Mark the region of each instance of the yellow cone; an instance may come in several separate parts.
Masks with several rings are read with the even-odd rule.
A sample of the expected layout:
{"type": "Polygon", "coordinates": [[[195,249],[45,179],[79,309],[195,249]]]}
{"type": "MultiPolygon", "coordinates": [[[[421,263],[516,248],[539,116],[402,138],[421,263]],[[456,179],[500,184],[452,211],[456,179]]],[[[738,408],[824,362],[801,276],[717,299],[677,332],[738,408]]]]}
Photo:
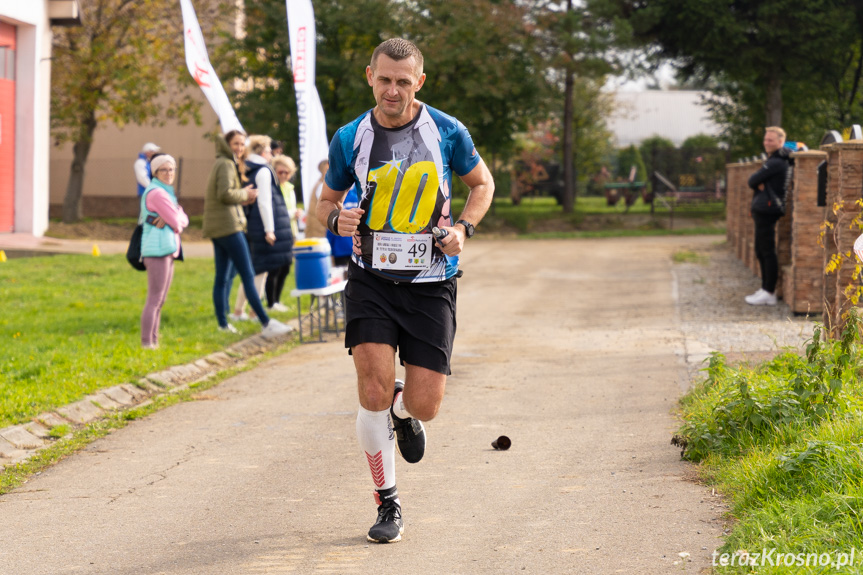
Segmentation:
{"type": "Polygon", "coordinates": [[[5,262],[7,261],[7,257],[5,251],[1,250],[0,251],[0,262],[5,262]]]}
{"type": "Polygon", "coordinates": [[[92,253],[93,256],[98,257],[102,254],[97,244],[93,244],[92,253]]]}

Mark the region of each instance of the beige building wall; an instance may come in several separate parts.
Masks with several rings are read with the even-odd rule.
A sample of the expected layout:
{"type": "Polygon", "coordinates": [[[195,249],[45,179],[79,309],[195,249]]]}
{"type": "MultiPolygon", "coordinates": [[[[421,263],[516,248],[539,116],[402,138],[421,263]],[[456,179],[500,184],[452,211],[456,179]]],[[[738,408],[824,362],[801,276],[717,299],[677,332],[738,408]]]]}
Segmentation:
{"type": "MultiPolygon", "coordinates": [[[[152,142],[177,159],[180,170],[177,184],[178,198],[189,215],[202,215],[206,183],[215,158],[215,147],[211,137],[219,132],[218,119],[201,92],[196,90],[193,96],[201,102],[201,126],[190,123],[184,126],[175,121],[169,121],[163,126],[144,126],[130,125],[120,128],[108,122],[102,123],[97,129],[85,169],[82,210],[84,217],[138,217],[139,203],[133,165],[145,142],[152,142]]],[[[61,146],[52,146],[50,153],[50,218],[60,218],[73,157],[71,143],[61,146]]]]}
{"type": "Polygon", "coordinates": [[[0,0],[0,21],[16,27],[15,85],[14,106],[14,156],[13,221],[12,232],[42,236],[48,225],[47,209],[49,200],[47,191],[50,118],[50,94],[52,25],[61,25],[77,18],[78,6],[73,0],[30,0],[24,1],[0,0]]]}

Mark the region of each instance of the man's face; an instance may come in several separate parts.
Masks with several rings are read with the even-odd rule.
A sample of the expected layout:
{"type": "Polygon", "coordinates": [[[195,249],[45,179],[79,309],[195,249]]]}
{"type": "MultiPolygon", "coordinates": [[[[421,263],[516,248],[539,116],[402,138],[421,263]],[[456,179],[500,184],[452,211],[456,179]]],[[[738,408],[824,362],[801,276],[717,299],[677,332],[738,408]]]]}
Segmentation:
{"type": "Polygon", "coordinates": [[[374,70],[369,66],[366,70],[368,83],[373,89],[374,96],[379,110],[383,115],[388,127],[396,127],[406,124],[411,118],[411,107],[415,99],[415,93],[419,91],[425,81],[425,74],[417,76],[413,56],[397,61],[381,53],[377,59],[374,70]]]}
{"type": "Polygon", "coordinates": [[[781,148],[784,143],[777,133],[771,131],[767,131],[764,136],[763,145],[766,152],[770,154],[781,148]]]}

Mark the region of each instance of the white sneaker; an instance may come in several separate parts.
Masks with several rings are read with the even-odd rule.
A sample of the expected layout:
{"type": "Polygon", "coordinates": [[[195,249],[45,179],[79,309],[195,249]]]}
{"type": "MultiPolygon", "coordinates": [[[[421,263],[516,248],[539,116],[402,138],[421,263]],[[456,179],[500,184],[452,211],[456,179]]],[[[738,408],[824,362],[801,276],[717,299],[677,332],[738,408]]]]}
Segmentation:
{"type": "Polygon", "coordinates": [[[289,308],[280,302],[276,302],[270,309],[276,312],[285,312],[289,311],[289,308]]]}
{"type": "Polygon", "coordinates": [[[226,326],[222,327],[220,325],[219,330],[221,331],[235,334],[239,333],[239,330],[231,324],[227,324],[226,326]]]}
{"type": "Polygon", "coordinates": [[[241,312],[240,314],[236,314],[232,313],[228,315],[228,318],[234,321],[250,321],[250,319],[249,315],[245,312],[241,312]]]}
{"type": "Polygon", "coordinates": [[[751,295],[745,297],[746,304],[755,305],[764,305],[773,306],[777,305],[777,299],[776,295],[760,288],[758,291],[751,295]]]}
{"type": "Polygon", "coordinates": [[[275,338],[290,333],[293,329],[293,327],[271,318],[268,324],[262,328],[262,336],[266,338],[275,338]]]}
{"type": "Polygon", "coordinates": [[[748,303],[750,304],[758,298],[760,298],[761,294],[766,290],[764,290],[760,288],[752,294],[745,296],[744,300],[748,303]]]}

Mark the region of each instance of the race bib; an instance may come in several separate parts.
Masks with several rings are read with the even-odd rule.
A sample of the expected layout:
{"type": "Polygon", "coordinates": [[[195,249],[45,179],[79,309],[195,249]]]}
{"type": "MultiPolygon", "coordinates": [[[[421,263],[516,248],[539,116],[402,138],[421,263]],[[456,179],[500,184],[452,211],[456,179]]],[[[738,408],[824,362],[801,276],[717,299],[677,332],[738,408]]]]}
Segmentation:
{"type": "Polygon", "coordinates": [[[426,270],[430,268],[432,256],[432,243],[433,239],[431,234],[417,234],[383,233],[375,232],[373,238],[373,245],[372,264],[373,268],[383,270],[426,270]]]}

